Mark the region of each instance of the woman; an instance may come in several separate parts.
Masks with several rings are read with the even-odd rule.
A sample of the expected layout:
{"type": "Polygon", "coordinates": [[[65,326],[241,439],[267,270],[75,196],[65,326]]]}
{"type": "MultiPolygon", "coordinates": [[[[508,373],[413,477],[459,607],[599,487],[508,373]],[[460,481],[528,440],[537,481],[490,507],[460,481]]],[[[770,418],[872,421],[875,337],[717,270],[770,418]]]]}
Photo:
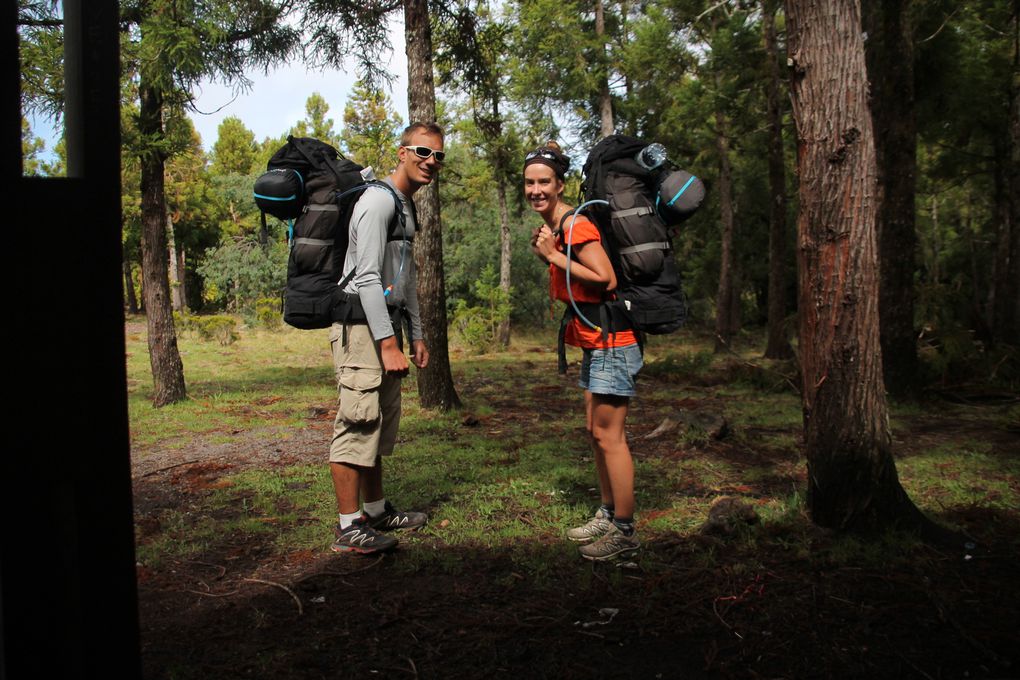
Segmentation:
{"type": "MultiPolygon", "coordinates": [[[[584,390],[586,423],[598,473],[602,504],[590,521],[567,532],[568,539],[581,543],[580,553],[588,560],[606,560],[636,552],[640,545],[634,526],[634,467],[624,430],[630,397],[635,395],[635,379],[642,366],[641,352],[633,330],[613,328],[611,333],[604,333],[573,314],[565,333],[565,343],[582,348],[583,354],[579,384],[584,390]]],[[[610,298],[618,282],[596,226],[584,216],[566,216],[573,209],[562,200],[565,175],[569,168],[569,160],[554,141],[526,155],[524,167],[524,192],[529,204],[543,219],[544,225],[534,231],[532,240],[533,252],[550,267],[551,296],[570,305],[567,289],[567,267],[569,261],[570,291],[575,301],[588,309],[610,298]],[[569,260],[565,250],[570,237],[571,255],[569,260]]]]}

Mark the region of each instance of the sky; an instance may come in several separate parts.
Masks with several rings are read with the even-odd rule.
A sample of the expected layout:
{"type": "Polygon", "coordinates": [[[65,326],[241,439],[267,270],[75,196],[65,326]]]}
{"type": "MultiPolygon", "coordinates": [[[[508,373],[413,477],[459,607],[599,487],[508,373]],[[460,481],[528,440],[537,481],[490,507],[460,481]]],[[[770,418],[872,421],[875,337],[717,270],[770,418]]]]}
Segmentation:
{"type": "MultiPolygon", "coordinates": [[[[253,131],[258,141],[286,133],[292,126],[305,117],[305,101],[315,91],[323,96],[329,105],[328,117],[334,119],[334,129],[338,132],[343,128],[343,112],[357,75],[354,68],[355,63],[352,59],[346,72],[331,70],[307,70],[303,64],[296,62],[271,72],[267,75],[257,72],[247,74],[253,83],[246,93],[241,94],[235,99],[230,87],[205,82],[196,92],[195,111],[191,116],[206,150],[210,150],[217,138],[217,128],[225,117],[234,116],[240,118],[247,128],[253,131]]],[[[395,109],[406,125],[408,116],[406,76],[407,72],[406,57],[403,47],[403,20],[391,19],[389,34],[393,47],[386,69],[396,76],[387,92],[395,109]]]]}
{"type": "MultiPolygon", "coordinates": [[[[329,105],[328,117],[334,119],[334,129],[338,132],[343,128],[343,111],[357,75],[353,58],[346,72],[337,70],[309,70],[298,61],[263,74],[260,70],[247,73],[253,84],[245,92],[235,95],[231,87],[204,81],[196,90],[195,110],[190,115],[207,151],[216,143],[218,125],[228,116],[236,116],[253,132],[257,141],[282,135],[305,116],[305,102],[310,95],[317,92],[323,96],[329,105]]],[[[389,33],[393,49],[385,68],[395,76],[389,87],[383,85],[395,110],[406,124],[408,120],[407,91],[407,69],[403,37],[403,19],[394,17],[390,22],[389,33]]],[[[41,157],[51,161],[53,148],[61,133],[50,120],[30,119],[34,134],[46,142],[46,151],[41,157]]]]}

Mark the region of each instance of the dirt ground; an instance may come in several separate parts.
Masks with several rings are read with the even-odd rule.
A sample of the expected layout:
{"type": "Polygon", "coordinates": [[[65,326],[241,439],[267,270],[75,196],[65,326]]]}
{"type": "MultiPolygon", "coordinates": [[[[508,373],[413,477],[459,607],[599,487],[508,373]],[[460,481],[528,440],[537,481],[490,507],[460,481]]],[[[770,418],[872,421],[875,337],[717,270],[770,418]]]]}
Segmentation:
{"type": "MultiPolygon", "coordinates": [[[[807,524],[764,528],[752,554],[742,541],[707,535],[659,537],[635,562],[609,566],[565,558],[559,546],[536,541],[529,549],[551,566],[540,580],[522,571],[520,553],[457,548],[458,569],[415,570],[408,551],[452,549],[430,538],[377,558],[332,555],[326,550],[282,555],[260,535],[223,535],[200,555],[167,563],[157,570],[138,568],[143,664],[148,678],[579,678],[1020,678],[1019,508],[1009,512],[976,507],[944,513],[941,519],[965,527],[977,545],[953,549],[918,546],[891,567],[825,557],[834,537],[807,524]],[[707,550],[716,556],[710,569],[698,556],[707,550]]],[[[135,455],[134,488],[139,541],[153,530],[160,509],[193,505],[222,478],[250,466],[268,467],[321,462],[332,414],[326,414],[281,447],[269,431],[239,432],[229,444],[202,444],[176,450],[151,447],[135,455]]],[[[920,419],[896,434],[902,450],[922,445],[926,438],[972,424],[920,419]]],[[[726,454],[736,459],[789,461],[790,451],[734,447],[726,454]]],[[[631,429],[648,433],[657,425],[657,410],[649,405],[635,414],[631,429]]],[[[1000,432],[996,452],[1016,459],[1018,432],[1000,432]]],[[[502,417],[528,419],[508,398],[498,409],[502,417]]],[[[675,456],[670,446],[644,447],[645,456],[675,456]]],[[[768,488],[745,489],[751,496],[768,488]]]]}

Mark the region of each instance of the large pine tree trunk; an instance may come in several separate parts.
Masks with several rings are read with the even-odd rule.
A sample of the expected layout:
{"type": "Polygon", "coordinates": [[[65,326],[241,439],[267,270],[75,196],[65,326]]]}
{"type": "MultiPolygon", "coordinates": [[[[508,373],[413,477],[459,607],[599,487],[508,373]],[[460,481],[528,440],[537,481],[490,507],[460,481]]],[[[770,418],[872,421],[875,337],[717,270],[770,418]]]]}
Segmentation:
{"type": "Polygon", "coordinates": [[[1014,345],[1020,344],[1020,28],[1016,27],[1020,19],[1020,12],[1013,12],[1014,55],[1013,72],[1010,86],[1009,133],[1004,141],[1004,149],[996,165],[996,175],[995,182],[998,224],[993,289],[992,322],[995,340],[1014,345]]]}
{"type": "Polygon", "coordinates": [[[820,525],[839,529],[870,530],[892,525],[927,527],[926,520],[914,506],[899,483],[893,458],[883,383],[879,336],[876,222],[876,167],[858,0],[834,0],[822,4],[807,0],[786,0],[792,73],[792,102],[797,129],[800,211],[798,218],[803,411],[808,469],[808,505],[813,520],[820,525]]]}
{"type": "MultiPolygon", "coordinates": [[[[438,187],[438,178],[417,192],[415,198],[419,223],[419,231],[415,239],[415,260],[418,273],[417,288],[424,334],[431,356],[428,367],[417,372],[418,387],[421,406],[427,408],[451,409],[460,405],[451,374],[448,346],[446,303],[438,187]]],[[[408,90],[410,122],[435,122],[436,108],[433,75],[431,28],[426,0],[404,0],[405,26],[405,46],[408,63],[408,90]]]]}
{"type": "MultiPolygon", "coordinates": [[[[143,274],[144,278],[143,291],[147,320],[150,362],[154,385],[153,404],[158,407],[183,400],[186,396],[183,367],[178,348],[171,306],[168,272],[169,253],[166,232],[166,208],[164,190],[164,160],[158,152],[152,151],[141,158],[141,191],[143,274]]],[[[162,117],[162,98],[158,92],[142,83],[140,87],[140,106],[139,131],[145,139],[161,139],[163,134],[162,117]]]]}
{"type": "Polygon", "coordinates": [[[781,80],[775,26],[775,14],[779,3],[772,0],[765,3],[763,22],[764,41],[766,53],[768,78],[766,82],[767,114],[769,133],[768,163],[770,204],[768,307],[768,339],[764,357],[772,359],[787,359],[793,355],[785,330],[786,306],[786,280],[787,236],[786,213],[787,207],[782,128],[782,114],[780,94],[781,80]]]}
{"type": "Polygon", "coordinates": [[[600,88],[598,99],[600,122],[600,138],[608,137],[614,133],[615,128],[613,116],[611,93],[609,87],[609,66],[604,44],[605,26],[604,5],[603,0],[595,0],[595,32],[600,41],[600,48],[604,72],[600,76],[600,88]]]}
{"type": "Polygon", "coordinates": [[[870,104],[874,131],[878,177],[880,189],[877,229],[880,276],[879,293],[880,336],[885,384],[891,395],[907,395],[916,385],[918,364],[914,323],[914,282],[917,239],[915,228],[916,158],[916,120],[914,103],[913,32],[910,19],[911,0],[864,0],[864,28],[867,33],[866,58],[871,90],[870,104]]]}

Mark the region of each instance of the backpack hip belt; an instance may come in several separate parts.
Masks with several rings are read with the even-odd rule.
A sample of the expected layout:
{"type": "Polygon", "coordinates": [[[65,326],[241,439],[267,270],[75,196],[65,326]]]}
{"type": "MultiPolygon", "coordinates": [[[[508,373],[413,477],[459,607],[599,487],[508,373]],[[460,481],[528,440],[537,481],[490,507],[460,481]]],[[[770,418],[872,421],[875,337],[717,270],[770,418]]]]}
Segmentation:
{"type": "MultiPolygon", "coordinates": [[[[634,330],[634,326],[622,303],[615,301],[591,302],[574,302],[585,317],[599,319],[603,342],[608,342],[610,337],[621,331],[634,330]]],[[[566,373],[567,368],[565,344],[565,335],[568,324],[576,317],[576,313],[572,305],[568,304],[561,319],[557,342],[558,370],[560,374],[566,373]]],[[[641,337],[638,332],[638,344],[642,347],[641,337]]]]}
{"type": "MultiPolygon", "coordinates": [[[[345,347],[348,340],[347,325],[367,325],[367,317],[358,295],[346,293],[341,290],[337,296],[337,301],[332,310],[333,321],[343,325],[342,343],[345,347]]],[[[407,324],[408,337],[411,337],[410,324],[410,315],[405,306],[395,306],[387,305],[387,312],[391,321],[399,346],[403,350],[403,326],[402,321],[407,324]]]]}

